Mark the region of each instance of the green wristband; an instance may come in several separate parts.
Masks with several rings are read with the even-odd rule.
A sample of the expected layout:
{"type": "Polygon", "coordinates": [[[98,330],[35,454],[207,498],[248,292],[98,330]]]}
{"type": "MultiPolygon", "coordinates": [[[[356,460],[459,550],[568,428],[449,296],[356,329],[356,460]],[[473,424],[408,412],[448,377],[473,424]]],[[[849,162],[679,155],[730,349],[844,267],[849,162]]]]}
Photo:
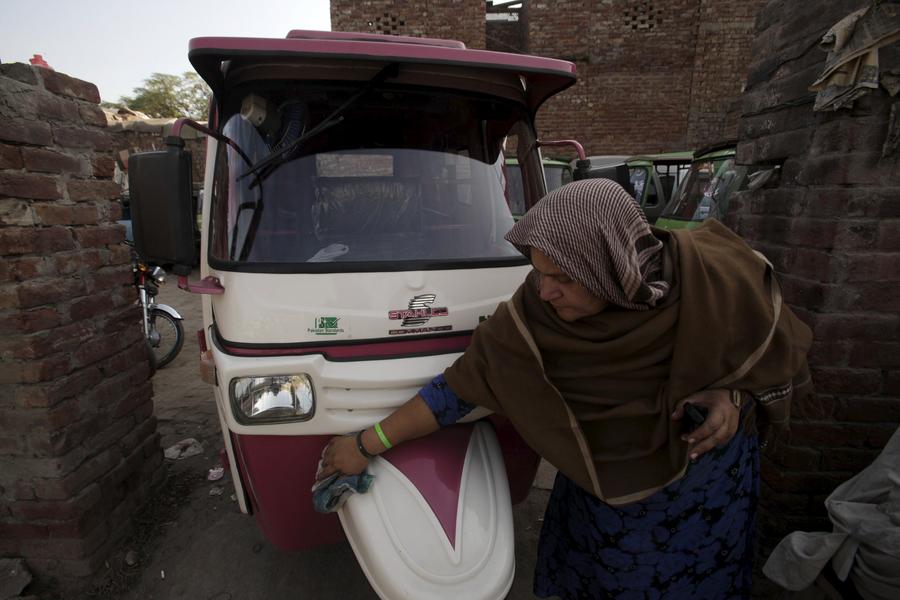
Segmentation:
{"type": "Polygon", "coordinates": [[[373,427],[378,437],[386,449],[391,449],[392,445],[383,431],[381,427],[381,423],[379,422],[373,427]]]}

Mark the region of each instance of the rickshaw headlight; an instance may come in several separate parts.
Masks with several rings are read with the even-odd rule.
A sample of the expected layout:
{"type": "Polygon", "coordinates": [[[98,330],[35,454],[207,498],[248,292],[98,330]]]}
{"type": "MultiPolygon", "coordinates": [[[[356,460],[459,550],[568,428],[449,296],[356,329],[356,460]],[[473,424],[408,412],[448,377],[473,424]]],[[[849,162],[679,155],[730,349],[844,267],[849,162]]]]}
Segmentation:
{"type": "Polygon", "coordinates": [[[236,378],[231,381],[231,398],[235,416],[239,422],[250,424],[308,420],[313,416],[315,408],[315,395],[310,377],[304,373],[297,375],[282,375],[259,377],[246,377],[236,378]]]}

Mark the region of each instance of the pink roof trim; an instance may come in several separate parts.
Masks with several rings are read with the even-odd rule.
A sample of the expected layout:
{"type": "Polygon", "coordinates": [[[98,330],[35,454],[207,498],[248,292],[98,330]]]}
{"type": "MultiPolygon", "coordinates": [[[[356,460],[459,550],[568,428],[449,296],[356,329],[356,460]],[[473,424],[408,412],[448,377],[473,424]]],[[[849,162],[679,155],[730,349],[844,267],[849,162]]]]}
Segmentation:
{"type": "Polygon", "coordinates": [[[465,44],[460,41],[453,40],[423,37],[401,36],[367,33],[322,31],[308,30],[292,30],[287,34],[288,39],[342,40],[371,41],[381,43],[403,43],[447,47],[465,49],[465,44]]]}

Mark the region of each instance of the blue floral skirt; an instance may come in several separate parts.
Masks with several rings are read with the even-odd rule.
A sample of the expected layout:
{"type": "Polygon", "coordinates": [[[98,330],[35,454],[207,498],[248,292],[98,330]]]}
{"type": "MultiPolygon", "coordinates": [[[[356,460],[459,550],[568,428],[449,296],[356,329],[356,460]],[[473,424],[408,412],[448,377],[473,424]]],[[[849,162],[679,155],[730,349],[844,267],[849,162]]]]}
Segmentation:
{"type": "Polygon", "coordinates": [[[705,600],[746,598],[750,596],[756,509],[759,490],[759,456],[757,436],[738,432],[726,447],[706,453],[690,466],[685,476],[641,502],[615,507],[592,496],[563,475],[558,473],[546,512],[540,538],[534,584],[534,593],[541,598],[557,596],[566,600],[608,598],[624,599],[705,600]]]}

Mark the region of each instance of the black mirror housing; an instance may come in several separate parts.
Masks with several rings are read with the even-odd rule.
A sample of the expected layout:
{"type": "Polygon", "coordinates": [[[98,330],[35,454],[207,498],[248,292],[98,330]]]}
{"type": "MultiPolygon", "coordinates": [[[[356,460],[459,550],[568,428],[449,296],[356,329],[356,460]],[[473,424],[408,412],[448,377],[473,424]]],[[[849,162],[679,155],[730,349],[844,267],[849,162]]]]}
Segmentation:
{"type": "Polygon", "coordinates": [[[192,200],[191,153],[184,149],[184,140],[179,137],[167,137],[165,150],[140,153],[130,156],[128,162],[129,191],[135,249],[146,262],[156,264],[172,264],[173,272],[178,275],[189,275],[196,260],[196,250],[194,240],[194,220],[192,200]]]}

